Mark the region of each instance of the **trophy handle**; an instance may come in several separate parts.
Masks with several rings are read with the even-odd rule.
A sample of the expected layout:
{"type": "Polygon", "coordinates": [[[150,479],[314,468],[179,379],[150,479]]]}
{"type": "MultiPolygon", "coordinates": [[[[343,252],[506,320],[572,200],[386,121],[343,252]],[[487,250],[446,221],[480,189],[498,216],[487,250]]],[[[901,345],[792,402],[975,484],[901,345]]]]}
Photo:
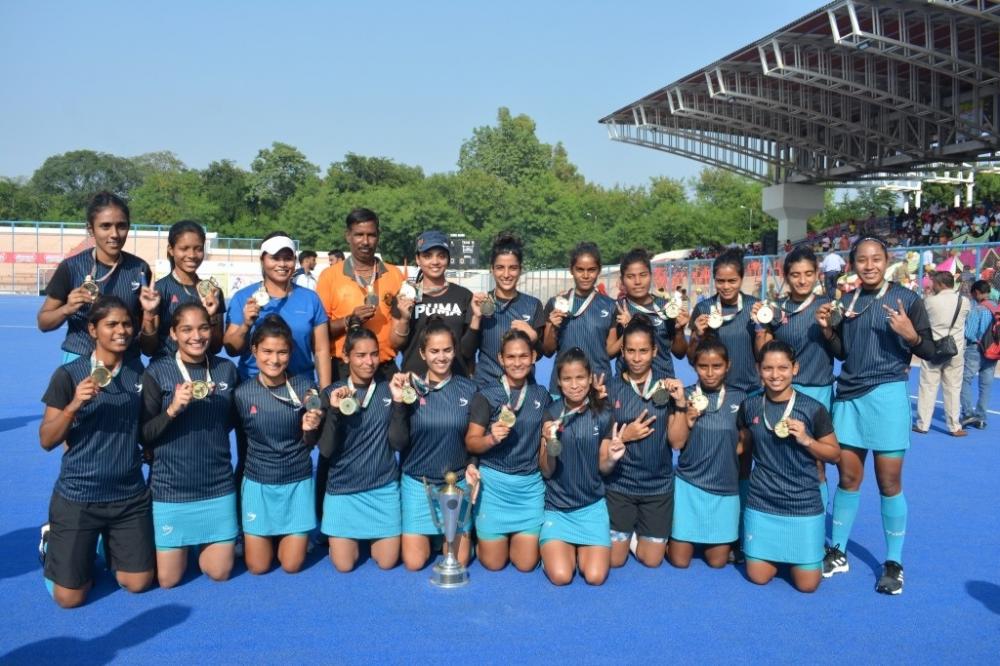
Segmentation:
{"type": "Polygon", "coordinates": [[[463,504],[460,510],[459,519],[459,526],[464,528],[471,512],[472,506],[471,495],[471,491],[461,491],[460,497],[463,504]]]}
{"type": "Polygon", "coordinates": [[[427,497],[431,520],[437,529],[443,531],[444,527],[442,521],[438,518],[434,500],[434,490],[427,482],[426,477],[422,477],[425,493],[427,497]]]}

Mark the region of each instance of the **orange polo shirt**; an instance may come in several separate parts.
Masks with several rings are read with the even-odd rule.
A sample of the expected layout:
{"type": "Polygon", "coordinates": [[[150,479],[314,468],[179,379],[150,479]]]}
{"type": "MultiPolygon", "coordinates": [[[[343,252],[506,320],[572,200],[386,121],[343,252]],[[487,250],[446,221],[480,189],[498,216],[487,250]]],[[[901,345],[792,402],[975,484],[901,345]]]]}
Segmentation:
{"type": "MultiPolygon", "coordinates": [[[[349,260],[339,262],[323,271],[317,282],[316,291],[331,320],[350,316],[356,308],[365,304],[366,292],[353,276],[349,260]]],[[[381,362],[393,360],[397,354],[390,342],[390,333],[392,324],[391,311],[391,303],[404,281],[404,276],[398,267],[376,260],[376,277],[373,285],[379,297],[379,302],[374,316],[363,325],[375,334],[379,343],[379,356],[381,362]]],[[[342,357],[346,335],[342,334],[331,338],[331,354],[338,358],[342,357]]]]}

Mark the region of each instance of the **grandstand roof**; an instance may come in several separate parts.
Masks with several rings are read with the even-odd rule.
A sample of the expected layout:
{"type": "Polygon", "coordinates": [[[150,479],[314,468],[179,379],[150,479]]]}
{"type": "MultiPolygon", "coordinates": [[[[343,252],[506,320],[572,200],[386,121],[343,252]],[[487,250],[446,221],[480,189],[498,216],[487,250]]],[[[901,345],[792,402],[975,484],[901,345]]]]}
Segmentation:
{"type": "Polygon", "coordinates": [[[769,183],[842,183],[887,178],[948,164],[1000,161],[1000,1],[992,0],[841,0],[824,6],[713,63],[643,97],[601,119],[611,139],[680,155],[769,183]]]}

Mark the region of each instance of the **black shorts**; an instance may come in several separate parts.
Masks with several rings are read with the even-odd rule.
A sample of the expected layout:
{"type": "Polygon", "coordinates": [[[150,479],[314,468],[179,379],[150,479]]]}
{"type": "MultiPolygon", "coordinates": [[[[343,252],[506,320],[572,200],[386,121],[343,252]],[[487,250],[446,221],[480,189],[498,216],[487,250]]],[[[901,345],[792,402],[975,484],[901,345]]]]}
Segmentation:
{"type": "Polygon", "coordinates": [[[71,589],[81,589],[91,580],[98,536],[104,534],[107,563],[112,570],[128,573],[152,571],[155,565],[155,550],[152,524],[150,491],[146,489],[137,496],[122,501],[102,503],[82,503],[69,501],[54,491],[49,508],[49,530],[44,569],[45,577],[60,586],[71,589]]]}
{"type": "Polygon", "coordinates": [[[640,537],[652,538],[665,540],[670,537],[673,515],[673,493],[644,496],[630,495],[608,490],[606,495],[611,531],[626,534],[634,533],[640,537]]]}

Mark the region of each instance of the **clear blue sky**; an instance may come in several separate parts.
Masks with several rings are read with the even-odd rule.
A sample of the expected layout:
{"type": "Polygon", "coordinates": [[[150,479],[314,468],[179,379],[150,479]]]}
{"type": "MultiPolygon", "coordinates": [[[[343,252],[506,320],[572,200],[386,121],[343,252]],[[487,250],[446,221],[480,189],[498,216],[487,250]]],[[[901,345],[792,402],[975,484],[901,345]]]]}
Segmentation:
{"type": "Polygon", "coordinates": [[[701,168],[696,162],[610,141],[598,118],[772,31],[822,4],[822,0],[715,0],[711,2],[518,2],[190,2],[59,2],[0,0],[0,176],[29,176],[48,155],[86,148],[128,156],[158,150],[173,150],[187,165],[201,169],[214,159],[230,158],[246,168],[259,149],[277,140],[293,144],[323,169],[349,151],[422,166],[427,173],[455,170],[460,145],[475,127],[493,123],[498,106],[534,117],[543,142],[562,141],[586,178],[607,186],[645,184],[651,176],[689,177],[701,168]]]}

